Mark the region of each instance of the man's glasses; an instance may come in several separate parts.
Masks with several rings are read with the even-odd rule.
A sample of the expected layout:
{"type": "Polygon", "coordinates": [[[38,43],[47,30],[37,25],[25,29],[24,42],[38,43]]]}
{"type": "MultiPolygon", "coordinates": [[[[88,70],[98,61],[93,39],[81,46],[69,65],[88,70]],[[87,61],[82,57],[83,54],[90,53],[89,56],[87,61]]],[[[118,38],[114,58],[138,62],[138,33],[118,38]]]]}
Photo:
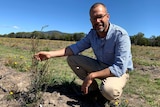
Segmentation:
{"type": "Polygon", "coordinates": [[[97,19],[101,20],[108,14],[105,14],[103,15],[91,18],[92,21],[96,21],[97,19]]]}

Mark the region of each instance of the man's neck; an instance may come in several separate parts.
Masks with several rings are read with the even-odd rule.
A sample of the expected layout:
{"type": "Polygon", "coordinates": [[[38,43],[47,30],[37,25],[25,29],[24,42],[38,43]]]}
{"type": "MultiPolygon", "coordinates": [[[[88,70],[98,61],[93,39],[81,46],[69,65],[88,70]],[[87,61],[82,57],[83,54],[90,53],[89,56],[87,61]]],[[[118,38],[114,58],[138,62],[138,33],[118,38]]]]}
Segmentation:
{"type": "Polygon", "coordinates": [[[107,37],[106,36],[107,32],[97,32],[98,36],[101,38],[107,37]]]}

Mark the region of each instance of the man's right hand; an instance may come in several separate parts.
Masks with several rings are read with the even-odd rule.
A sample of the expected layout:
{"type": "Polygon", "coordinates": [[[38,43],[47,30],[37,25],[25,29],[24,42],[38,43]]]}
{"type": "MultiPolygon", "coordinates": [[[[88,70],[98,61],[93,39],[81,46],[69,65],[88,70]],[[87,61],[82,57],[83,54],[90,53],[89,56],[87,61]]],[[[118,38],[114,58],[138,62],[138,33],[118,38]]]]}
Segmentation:
{"type": "Polygon", "coordinates": [[[39,61],[47,60],[47,59],[51,58],[51,54],[50,56],[49,52],[41,51],[43,52],[36,53],[34,56],[35,59],[39,61]]]}

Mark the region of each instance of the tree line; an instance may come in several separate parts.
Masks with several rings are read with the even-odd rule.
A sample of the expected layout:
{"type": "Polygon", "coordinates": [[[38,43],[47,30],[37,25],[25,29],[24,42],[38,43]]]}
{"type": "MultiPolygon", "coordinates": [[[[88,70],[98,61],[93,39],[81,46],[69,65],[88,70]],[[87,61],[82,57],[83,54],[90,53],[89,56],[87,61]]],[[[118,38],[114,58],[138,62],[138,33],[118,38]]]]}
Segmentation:
{"type": "MultiPolygon", "coordinates": [[[[8,34],[2,35],[0,35],[2,37],[17,38],[36,38],[41,39],[56,40],[72,41],[78,41],[83,38],[86,34],[84,33],[72,33],[74,34],[66,33],[55,32],[49,33],[42,32],[36,31],[32,31],[34,32],[23,32],[13,33],[13,32],[8,34]]],[[[131,42],[131,43],[135,45],[146,46],[160,46],[160,35],[158,36],[154,36],[154,35],[149,38],[146,38],[144,34],[141,32],[137,33],[136,35],[130,36],[131,42]]]]}
{"type": "Polygon", "coordinates": [[[149,38],[146,38],[143,33],[140,32],[135,35],[131,36],[130,35],[131,41],[131,43],[135,45],[146,46],[158,46],[159,48],[160,44],[160,35],[158,36],[154,36],[154,35],[149,38]]]}
{"type": "Polygon", "coordinates": [[[53,40],[57,40],[72,41],[78,41],[84,37],[86,35],[83,33],[72,33],[74,34],[66,33],[61,33],[56,31],[56,32],[49,33],[36,31],[32,31],[34,32],[21,32],[15,33],[13,32],[8,34],[2,35],[0,35],[2,37],[17,38],[31,38],[44,39],[53,40]]]}

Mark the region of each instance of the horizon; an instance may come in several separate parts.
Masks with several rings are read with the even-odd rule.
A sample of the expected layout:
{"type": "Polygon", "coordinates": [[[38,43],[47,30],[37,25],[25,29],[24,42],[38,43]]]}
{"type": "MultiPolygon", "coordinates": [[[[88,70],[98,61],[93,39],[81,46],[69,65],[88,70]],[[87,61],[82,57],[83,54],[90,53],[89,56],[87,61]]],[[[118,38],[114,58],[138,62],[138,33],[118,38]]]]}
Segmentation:
{"type": "MultiPolygon", "coordinates": [[[[66,33],[66,34],[83,33],[86,35],[86,33],[83,32],[73,32],[73,33],[69,33],[69,32],[63,32],[58,30],[41,31],[40,29],[39,31],[37,30],[38,32],[42,32],[42,33],[48,33],[48,32],[60,32],[60,33],[66,33]]],[[[138,33],[143,33],[143,32],[138,32],[137,34],[134,34],[134,35],[129,35],[131,37],[137,35],[138,33]]],[[[152,38],[152,36],[151,37],[146,37],[144,36],[146,39],[149,39],[152,38]]],[[[24,32],[24,33],[31,33],[35,31],[31,31],[31,32],[24,32]]],[[[22,33],[22,32],[16,32],[16,33],[15,32],[11,32],[11,33],[15,33],[16,34],[16,33],[22,33]]],[[[156,37],[159,37],[160,35],[156,36],[155,35],[152,35],[156,37]]],[[[0,34],[0,35],[8,35],[8,34],[0,34]]],[[[36,30],[35,30],[36,31],[36,30]]],[[[9,33],[10,34],[10,33],[9,33]]]]}

